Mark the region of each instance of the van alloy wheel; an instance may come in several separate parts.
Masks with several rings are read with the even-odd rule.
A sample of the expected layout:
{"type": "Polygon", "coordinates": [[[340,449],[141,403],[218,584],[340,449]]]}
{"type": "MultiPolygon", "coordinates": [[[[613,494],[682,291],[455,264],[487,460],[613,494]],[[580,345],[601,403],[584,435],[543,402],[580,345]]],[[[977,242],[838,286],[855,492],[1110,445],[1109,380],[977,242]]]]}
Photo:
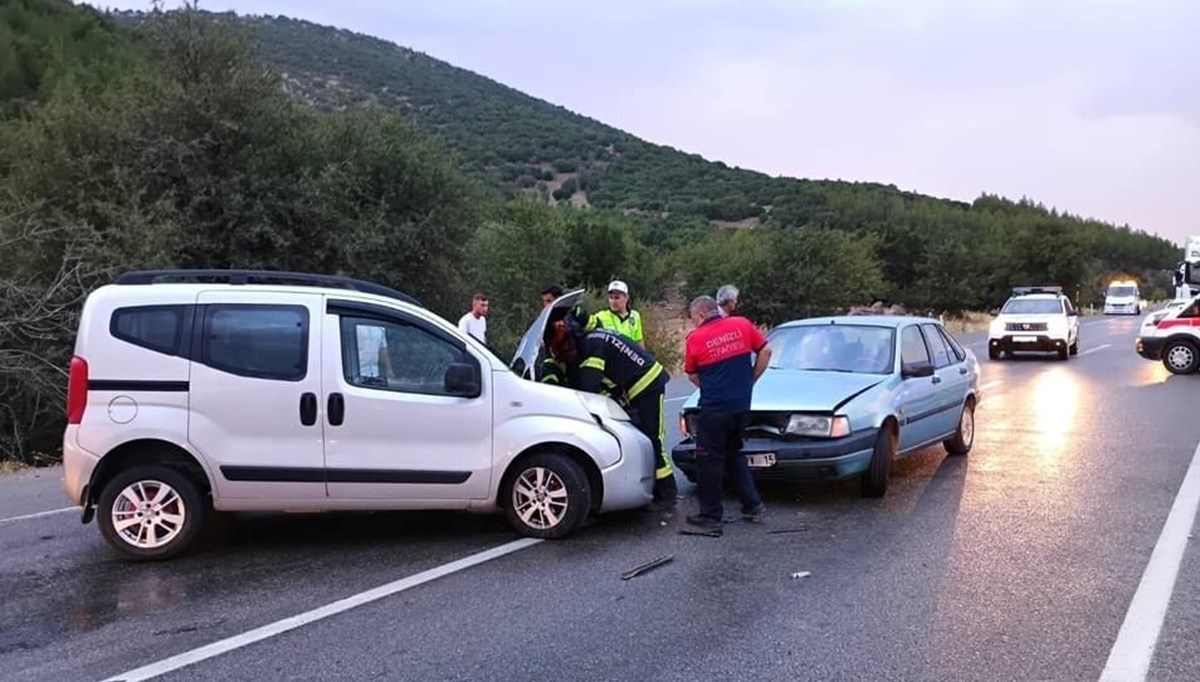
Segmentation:
{"type": "Polygon", "coordinates": [[[521,472],[513,488],[513,504],[516,512],[527,525],[538,530],[548,530],[558,525],[567,512],[569,505],[569,499],[565,485],[560,477],[552,471],[542,467],[534,467],[521,472]]]}
{"type": "Polygon", "coordinates": [[[169,465],[153,464],[138,466],[119,472],[104,484],[97,501],[97,519],[102,535],[113,548],[127,557],[140,560],[161,560],[173,557],[186,550],[198,533],[211,504],[194,480],[178,469],[169,465]]]}
{"type": "Polygon", "coordinates": [[[592,508],[592,493],[588,478],[580,464],[562,452],[544,451],[522,457],[506,472],[501,488],[499,499],[511,526],[523,535],[540,538],[561,538],[570,535],[585,521],[592,508]]]}
{"type": "Polygon", "coordinates": [[[166,483],[155,480],[144,480],[130,484],[119,493],[111,510],[113,527],[120,539],[139,549],[155,549],[174,540],[182,530],[187,516],[187,509],[177,491],[166,483]]]}

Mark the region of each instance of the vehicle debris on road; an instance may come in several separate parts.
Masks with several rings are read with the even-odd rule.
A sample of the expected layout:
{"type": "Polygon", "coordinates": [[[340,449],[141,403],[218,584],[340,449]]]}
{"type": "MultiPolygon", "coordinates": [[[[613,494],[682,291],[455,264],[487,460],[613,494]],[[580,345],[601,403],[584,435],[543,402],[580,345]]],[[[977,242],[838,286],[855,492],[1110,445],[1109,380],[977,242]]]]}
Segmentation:
{"type": "Polygon", "coordinates": [[[623,573],[622,580],[628,580],[642,574],[650,571],[669,562],[673,561],[673,555],[664,555],[638,566],[623,573]]]}

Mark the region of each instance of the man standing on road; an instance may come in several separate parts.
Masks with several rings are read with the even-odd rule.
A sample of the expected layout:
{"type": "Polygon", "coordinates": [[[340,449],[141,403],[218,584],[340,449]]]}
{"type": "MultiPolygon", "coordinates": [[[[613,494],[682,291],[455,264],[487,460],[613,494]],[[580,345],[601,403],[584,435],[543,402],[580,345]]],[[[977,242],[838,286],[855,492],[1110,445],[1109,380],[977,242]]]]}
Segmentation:
{"type": "Polygon", "coordinates": [[[474,337],[486,346],[486,330],[487,326],[486,317],[489,307],[489,300],[483,293],[476,293],[473,298],[472,305],[472,310],[462,316],[457,325],[461,331],[474,337]]]}
{"type": "Polygon", "coordinates": [[[687,517],[688,524],[720,534],[723,523],[723,477],[727,467],[740,499],[743,519],[759,521],[765,510],[744,457],[740,454],[743,431],[750,408],[753,385],[766,369],[772,352],[760,330],[746,318],[722,316],[715,300],[707,295],[692,300],[689,310],[695,328],[686,339],[685,371],[692,383],[700,389],[696,427],[697,494],[701,511],[687,517]]]}
{"type": "Polygon", "coordinates": [[[716,300],[721,315],[725,317],[733,315],[738,301],[739,291],[733,284],[726,284],[717,291],[716,300]]]}

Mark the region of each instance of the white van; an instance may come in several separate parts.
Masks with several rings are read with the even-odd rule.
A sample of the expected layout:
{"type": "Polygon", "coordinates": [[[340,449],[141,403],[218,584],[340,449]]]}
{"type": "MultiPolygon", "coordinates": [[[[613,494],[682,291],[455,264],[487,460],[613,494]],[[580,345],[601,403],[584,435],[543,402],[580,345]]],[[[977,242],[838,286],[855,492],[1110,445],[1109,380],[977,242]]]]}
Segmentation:
{"type": "MultiPolygon", "coordinates": [[[[510,366],[477,341],[401,292],[358,280],[300,273],[207,270],[132,272],[93,292],[85,301],[70,369],[67,425],[62,443],[66,497],[82,507],[85,524],[96,514],[105,540],[129,558],[159,559],[177,555],[194,537],[208,510],[289,510],[454,509],[487,512],[502,509],[518,533],[553,539],[571,534],[590,513],[643,507],[651,501],[653,446],[612,399],[533,381],[550,307],[539,314],[510,366]]],[[[559,299],[554,307],[574,306],[584,294],[578,290],[559,299]]]]}
{"type": "Polygon", "coordinates": [[[1121,314],[1140,315],[1142,310],[1140,290],[1136,282],[1131,280],[1120,280],[1111,282],[1106,292],[1104,304],[1104,315],[1121,314]]]}

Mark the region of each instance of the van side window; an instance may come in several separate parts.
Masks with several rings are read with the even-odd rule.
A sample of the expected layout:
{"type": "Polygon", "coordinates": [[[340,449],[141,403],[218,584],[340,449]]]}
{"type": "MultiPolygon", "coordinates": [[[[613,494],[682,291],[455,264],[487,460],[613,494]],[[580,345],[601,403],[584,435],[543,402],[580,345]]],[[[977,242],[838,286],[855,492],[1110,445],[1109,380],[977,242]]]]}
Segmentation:
{"type": "Polygon", "coordinates": [[[307,375],[308,346],[308,310],[305,306],[238,304],[215,304],[208,307],[205,317],[203,344],[199,362],[215,369],[244,377],[283,381],[300,381],[307,375]]]}
{"type": "Polygon", "coordinates": [[[452,364],[473,361],[464,349],[441,336],[418,325],[401,322],[346,316],[341,318],[343,376],[349,384],[361,387],[429,395],[451,395],[445,391],[445,374],[452,364]]]}
{"type": "Polygon", "coordinates": [[[170,355],[181,355],[184,336],[185,305],[154,305],[120,308],[114,311],[110,323],[110,334],[115,338],[157,352],[170,355]]]}
{"type": "Polygon", "coordinates": [[[1193,318],[1200,317],[1200,299],[1198,299],[1178,313],[1177,318],[1193,318]]]}

